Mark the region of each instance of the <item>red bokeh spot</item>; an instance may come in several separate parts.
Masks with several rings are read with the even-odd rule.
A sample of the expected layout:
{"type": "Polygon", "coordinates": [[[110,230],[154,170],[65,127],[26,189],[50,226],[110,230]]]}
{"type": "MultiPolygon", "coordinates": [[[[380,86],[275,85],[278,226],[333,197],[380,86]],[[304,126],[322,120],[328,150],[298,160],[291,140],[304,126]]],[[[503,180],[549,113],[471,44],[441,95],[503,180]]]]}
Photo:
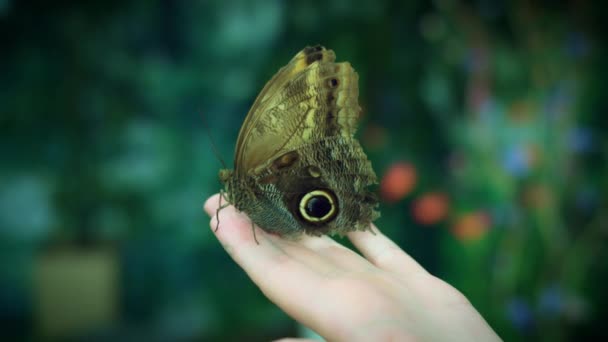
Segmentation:
{"type": "Polygon", "coordinates": [[[431,192],[423,195],[413,203],[412,212],[415,220],[420,224],[429,225],[435,224],[445,218],[449,209],[449,201],[447,195],[441,192],[431,192]]]}
{"type": "Polygon", "coordinates": [[[381,195],[384,201],[389,202],[396,202],[402,199],[413,190],[417,179],[415,167],[409,163],[403,162],[397,162],[388,168],[381,181],[380,188],[381,195]]]}

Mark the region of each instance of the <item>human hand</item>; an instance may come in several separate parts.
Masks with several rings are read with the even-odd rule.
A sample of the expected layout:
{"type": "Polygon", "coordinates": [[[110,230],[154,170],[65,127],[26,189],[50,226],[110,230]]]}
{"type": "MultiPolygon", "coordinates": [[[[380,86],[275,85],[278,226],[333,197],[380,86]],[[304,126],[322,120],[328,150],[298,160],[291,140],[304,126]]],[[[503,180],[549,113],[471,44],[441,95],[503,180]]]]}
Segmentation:
{"type": "MultiPolygon", "coordinates": [[[[374,234],[368,231],[348,233],[348,237],[363,256],[343,246],[327,236],[317,237],[304,236],[297,241],[289,241],[256,228],[257,244],[254,239],[249,218],[231,205],[219,211],[220,227],[215,233],[221,244],[236,263],[240,265],[266,296],[289,315],[302,324],[312,329],[327,340],[350,341],[424,340],[443,341],[494,341],[500,339],[461,293],[445,282],[429,273],[373,225],[374,234]]],[[[219,195],[213,195],[205,204],[205,210],[212,217],[210,225],[214,231],[217,223],[216,211],[219,205],[219,195]]]]}

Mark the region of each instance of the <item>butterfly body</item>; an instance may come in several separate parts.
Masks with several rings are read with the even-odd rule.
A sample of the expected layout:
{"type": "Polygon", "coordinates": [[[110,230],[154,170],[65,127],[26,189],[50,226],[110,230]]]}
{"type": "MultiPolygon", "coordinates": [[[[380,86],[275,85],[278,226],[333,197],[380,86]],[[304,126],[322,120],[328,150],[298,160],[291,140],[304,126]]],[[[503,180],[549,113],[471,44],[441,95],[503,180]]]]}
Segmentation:
{"type": "Polygon", "coordinates": [[[366,187],[377,182],[376,176],[361,146],[354,136],[360,112],[358,101],[358,77],[349,63],[336,63],[333,51],[317,46],[306,48],[300,52],[268,82],[254,103],[243,124],[238,138],[235,159],[235,170],[220,170],[220,179],[224,182],[228,200],[239,210],[247,213],[253,222],[266,231],[288,237],[296,237],[302,234],[317,235],[338,233],[343,234],[349,231],[369,229],[371,221],[379,216],[375,196],[366,187]]]}

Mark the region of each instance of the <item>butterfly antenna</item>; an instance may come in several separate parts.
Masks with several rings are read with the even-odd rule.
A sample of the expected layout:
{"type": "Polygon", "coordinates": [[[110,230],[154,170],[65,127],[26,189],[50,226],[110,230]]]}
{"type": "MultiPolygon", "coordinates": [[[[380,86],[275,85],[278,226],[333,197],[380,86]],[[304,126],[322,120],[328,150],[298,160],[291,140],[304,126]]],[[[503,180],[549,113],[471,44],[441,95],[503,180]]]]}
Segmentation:
{"type": "Polygon", "coordinates": [[[222,165],[223,169],[227,169],[227,168],[226,164],[218,150],[216,145],[212,137],[211,132],[208,125],[204,115],[203,111],[201,111],[201,120],[204,128],[207,134],[207,136],[211,145],[213,152],[222,165]]]}

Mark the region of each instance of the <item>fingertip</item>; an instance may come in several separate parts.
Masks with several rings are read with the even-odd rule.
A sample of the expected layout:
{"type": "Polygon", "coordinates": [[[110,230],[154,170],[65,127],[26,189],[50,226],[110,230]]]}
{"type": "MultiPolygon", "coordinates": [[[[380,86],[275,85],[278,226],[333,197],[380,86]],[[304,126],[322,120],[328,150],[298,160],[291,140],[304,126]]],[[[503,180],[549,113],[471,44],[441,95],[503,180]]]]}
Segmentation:
{"type": "MultiPolygon", "coordinates": [[[[224,207],[218,212],[219,205],[218,203],[219,199],[216,194],[210,198],[207,202],[210,203],[211,212],[210,213],[211,218],[210,222],[210,226],[212,230],[223,245],[257,244],[257,243],[253,234],[253,224],[249,218],[244,214],[236,210],[235,206],[229,205],[224,207]]],[[[259,230],[258,235],[262,235],[261,229],[257,228],[259,230]]]]}
{"type": "Polygon", "coordinates": [[[204,209],[207,214],[212,217],[216,212],[219,207],[219,200],[218,198],[219,194],[214,194],[205,201],[204,205],[204,209]]]}

